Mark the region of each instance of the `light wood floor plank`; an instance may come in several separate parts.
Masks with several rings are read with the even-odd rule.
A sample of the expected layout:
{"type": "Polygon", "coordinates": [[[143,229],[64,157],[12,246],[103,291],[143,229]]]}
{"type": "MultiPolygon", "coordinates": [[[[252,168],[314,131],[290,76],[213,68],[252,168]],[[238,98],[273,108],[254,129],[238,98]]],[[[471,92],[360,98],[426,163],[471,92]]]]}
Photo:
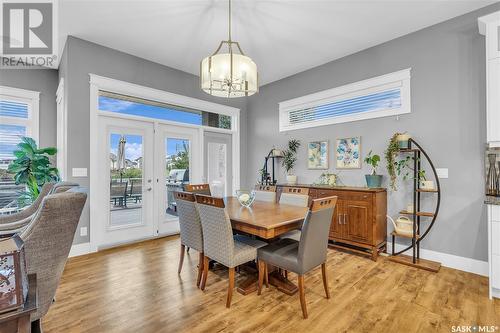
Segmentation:
{"type": "MultiPolygon", "coordinates": [[[[309,319],[303,320],[298,296],[288,296],[271,287],[264,290],[260,297],[256,292],[246,297],[234,292],[231,309],[225,307],[228,270],[217,265],[209,273],[205,293],[196,288],[198,255],[195,250],[185,255],[182,273],[178,276],[177,269],[180,245],[178,237],[168,237],[69,259],[56,298],[56,302],[42,322],[46,333],[153,332],[350,332],[451,332],[451,325],[487,325],[500,326],[500,300],[488,300],[488,280],[484,277],[443,267],[437,274],[394,263],[381,256],[376,263],[366,258],[333,250],[329,251],[327,265],[331,299],[325,299],[320,267],[305,276],[306,296],[309,319]]],[[[237,274],[236,284],[244,280],[246,276],[237,274]]],[[[297,282],[296,276],[290,274],[292,281],[297,282]]]]}

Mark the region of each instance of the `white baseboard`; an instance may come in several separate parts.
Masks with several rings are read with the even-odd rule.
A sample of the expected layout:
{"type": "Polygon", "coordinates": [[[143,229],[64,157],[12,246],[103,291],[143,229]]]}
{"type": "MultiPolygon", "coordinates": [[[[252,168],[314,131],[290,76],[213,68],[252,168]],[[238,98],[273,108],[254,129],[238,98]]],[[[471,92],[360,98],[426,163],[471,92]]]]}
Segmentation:
{"type": "Polygon", "coordinates": [[[74,257],[84,255],[92,252],[91,249],[90,243],[88,241],[87,243],[83,243],[74,245],[72,246],[69,255],[69,257],[74,257]]]}
{"type": "MultiPolygon", "coordinates": [[[[487,261],[482,261],[470,258],[463,257],[420,248],[420,258],[440,262],[443,266],[476,274],[488,277],[489,268],[487,261]]],[[[404,249],[406,246],[396,243],[395,248],[396,252],[404,249]]],[[[388,253],[392,247],[392,243],[388,242],[387,245],[388,253]]],[[[405,254],[412,255],[412,251],[410,250],[405,252],[405,254]]]]}

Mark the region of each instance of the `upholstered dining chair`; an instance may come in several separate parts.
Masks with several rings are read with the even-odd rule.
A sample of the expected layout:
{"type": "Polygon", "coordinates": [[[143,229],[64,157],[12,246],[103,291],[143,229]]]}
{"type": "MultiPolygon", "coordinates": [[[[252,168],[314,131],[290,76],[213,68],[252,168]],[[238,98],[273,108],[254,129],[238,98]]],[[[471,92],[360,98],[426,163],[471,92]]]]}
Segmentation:
{"type": "Polygon", "coordinates": [[[31,314],[31,320],[35,327],[40,325],[40,320],[47,312],[52,303],[71,248],[76,229],[80,219],[81,213],[87,199],[86,188],[73,187],[64,192],[49,194],[43,200],[32,221],[20,234],[24,242],[27,270],[29,274],[37,273],[38,303],[37,311],[31,314]]]}
{"type": "Polygon", "coordinates": [[[209,195],[210,197],[211,193],[209,184],[187,184],[183,187],[186,192],[190,192],[196,194],[209,195]]]}
{"type": "Polygon", "coordinates": [[[292,239],[281,239],[264,247],[258,248],[259,277],[258,292],[259,296],[261,293],[264,274],[267,274],[266,265],[268,264],[298,274],[298,282],[300,301],[304,319],[308,317],[305,299],[304,275],[321,264],[323,282],[326,298],[330,298],[326,267],[326,263],[329,231],[332,217],[337,200],[336,196],[323,198],[314,200],[313,201],[303,223],[300,241],[296,241],[292,239]]]}
{"type": "Polygon", "coordinates": [[[262,185],[260,184],[255,186],[255,200],[261,201],[272,202],[276,202],[276,186],[266,185],[262,185]]]}
{"type": "MultiPolygon", "coordinates": [[[[281,195],[279,201],[280,204],[286,204],[303,207],[308,207],[309,203],[309,188],[291,187],[283,187],[281,195]]],[[[289,238],[298,241],[300,240],[300,230],[292,230],[282,235],[280,238],[289,238]]]]}
{"type": "Polygon", "coordinates": [[[199,257],[197,281],[197,286],[199,287],[203,270],[203,261],[204,257],[203,250],[203,238],[200,217],[195,205],[195,196],[193,193],[185,192],[174,192],[174,196],[177,204],[177,210],[179,219],[181,243],[179,264],[178,271],[179,275],[181,273],[184,257],[186,247],[192,248],[199,252],[199,257]]]}
{"type": "Polygon", "coordinates": [[[235,279],[235,267],[257,259],[257,249],[266,245],[264,242],[241,235],[233,235],[231,222],[225,209],[225,205],[223,199],[204,195],[195,195],[196,201],[196,206],[199,212],[200,216],[203,234],[204,254],[203,275],[200,287],[204,291],[208,274],[208,267],[209,260],[213,260],[229,268],[229,284],[226,303],[226,307],[230,308],[235,279]]]}

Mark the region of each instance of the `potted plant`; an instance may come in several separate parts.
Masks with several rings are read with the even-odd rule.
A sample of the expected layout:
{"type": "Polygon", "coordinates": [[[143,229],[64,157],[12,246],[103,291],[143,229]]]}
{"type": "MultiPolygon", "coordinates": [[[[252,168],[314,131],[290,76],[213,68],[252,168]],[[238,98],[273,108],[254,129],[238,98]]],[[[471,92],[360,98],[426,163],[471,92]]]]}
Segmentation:
{"type": "Polygon", "coordinates": [[[288,184],[297,184],[297,176],[293,174],[293,169],[297,161],[297,151],[300,146],[300,141],[295,139],[288,140],[288,148],[283,151],[283,156],[282,165],[286,172],[286,179],[288,184]]]}
{"type": "Polygon", "coordinates": [[[405,132],[406,133],[400,133],[397,135],[397,139],[398,145],[400,149],[405,149],[409,148],[409,140],[411,137],[410,135],[405,132]]]}
{"type": "Polygon", "coordinates": [[[382,180],[383,176],[376,173],[376,170],[379,164],[380,160],[380,156],[376,154],[372,155],[372,151],[370,151],[364,160],[367,164],[371,166],[372,170],[371,174],[367,175],[365,175],[366,182],[368,187],[371,188],[381,187],[382,183],[382,180]]]}
{"type": "Polygon", "coordinates": [[[396,158],[400,149],[398,141],[398,136],[402,135],[402,133],[394,133],[389,142],[388,146],[385,152],[386,165],[387,169],[390,179],[390,187],[393,191],[397,191],[397,182],[396,184],[397,178],[396,169],[397,165],[396,158]]]}
{"type": "Polygon", "coordinates": [[[425,174],[425,170],[419,170],[418,175],[418,179],[420,186],[421,189],[428,190],[434,190],[434,182],[431,180],[427,180],[425,174]]]}
{"type": "Polygon", "coordinates": [[[17,145],[17,149],[13,153],[16,158],[8,165],[8,172],[14,174],[14,178],[16,185],[22,184],[26,184],[26,190],[19,196],[18,201],[21,207],[31,204],[39,195],[41,186],[48,182],[59,180],[59,174],[57,168],[52,166],[48,156],[55,155],[57,151],[55,147],[43,148],[38,148],[36,143],[32,138],[26,137],[22,137],[21,142],[17,145]]]}

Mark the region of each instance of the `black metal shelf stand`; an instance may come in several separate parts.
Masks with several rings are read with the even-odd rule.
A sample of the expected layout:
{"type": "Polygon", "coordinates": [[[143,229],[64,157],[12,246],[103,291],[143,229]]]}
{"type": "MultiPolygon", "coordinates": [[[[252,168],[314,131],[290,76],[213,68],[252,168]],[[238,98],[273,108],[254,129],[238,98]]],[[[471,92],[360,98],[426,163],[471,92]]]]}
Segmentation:
{"type": "Polygon", "coordinates": [[[415,140],[410,138],[407,149],[400,149],[400,153],[413,153],[413,212],[409,213],[413,216],[413,233],[411,245],[395,253],[395,237],[399,235],[392,233],[392,256],[394,257],[398,256],[411,249],[412,249],[412,263],[416,265],[420,259],[420,246],[421,242],[429,233],[436,221],[439,211],[441,200],[441,189],[438,175],[433,163],[425,151],[415,140]],[[420,189],[419,173],[422,168],[421,157],[424,156],[432,170],[436,185],[436,191],[428,191],[420,189]],[[433,214],[421,214],[421,195],[427,192],[435,194],[437,199],[435,208],[433,214]],[[421,217],[431,217],[433,218],[423,234],[421,231],[421,217]]]}

